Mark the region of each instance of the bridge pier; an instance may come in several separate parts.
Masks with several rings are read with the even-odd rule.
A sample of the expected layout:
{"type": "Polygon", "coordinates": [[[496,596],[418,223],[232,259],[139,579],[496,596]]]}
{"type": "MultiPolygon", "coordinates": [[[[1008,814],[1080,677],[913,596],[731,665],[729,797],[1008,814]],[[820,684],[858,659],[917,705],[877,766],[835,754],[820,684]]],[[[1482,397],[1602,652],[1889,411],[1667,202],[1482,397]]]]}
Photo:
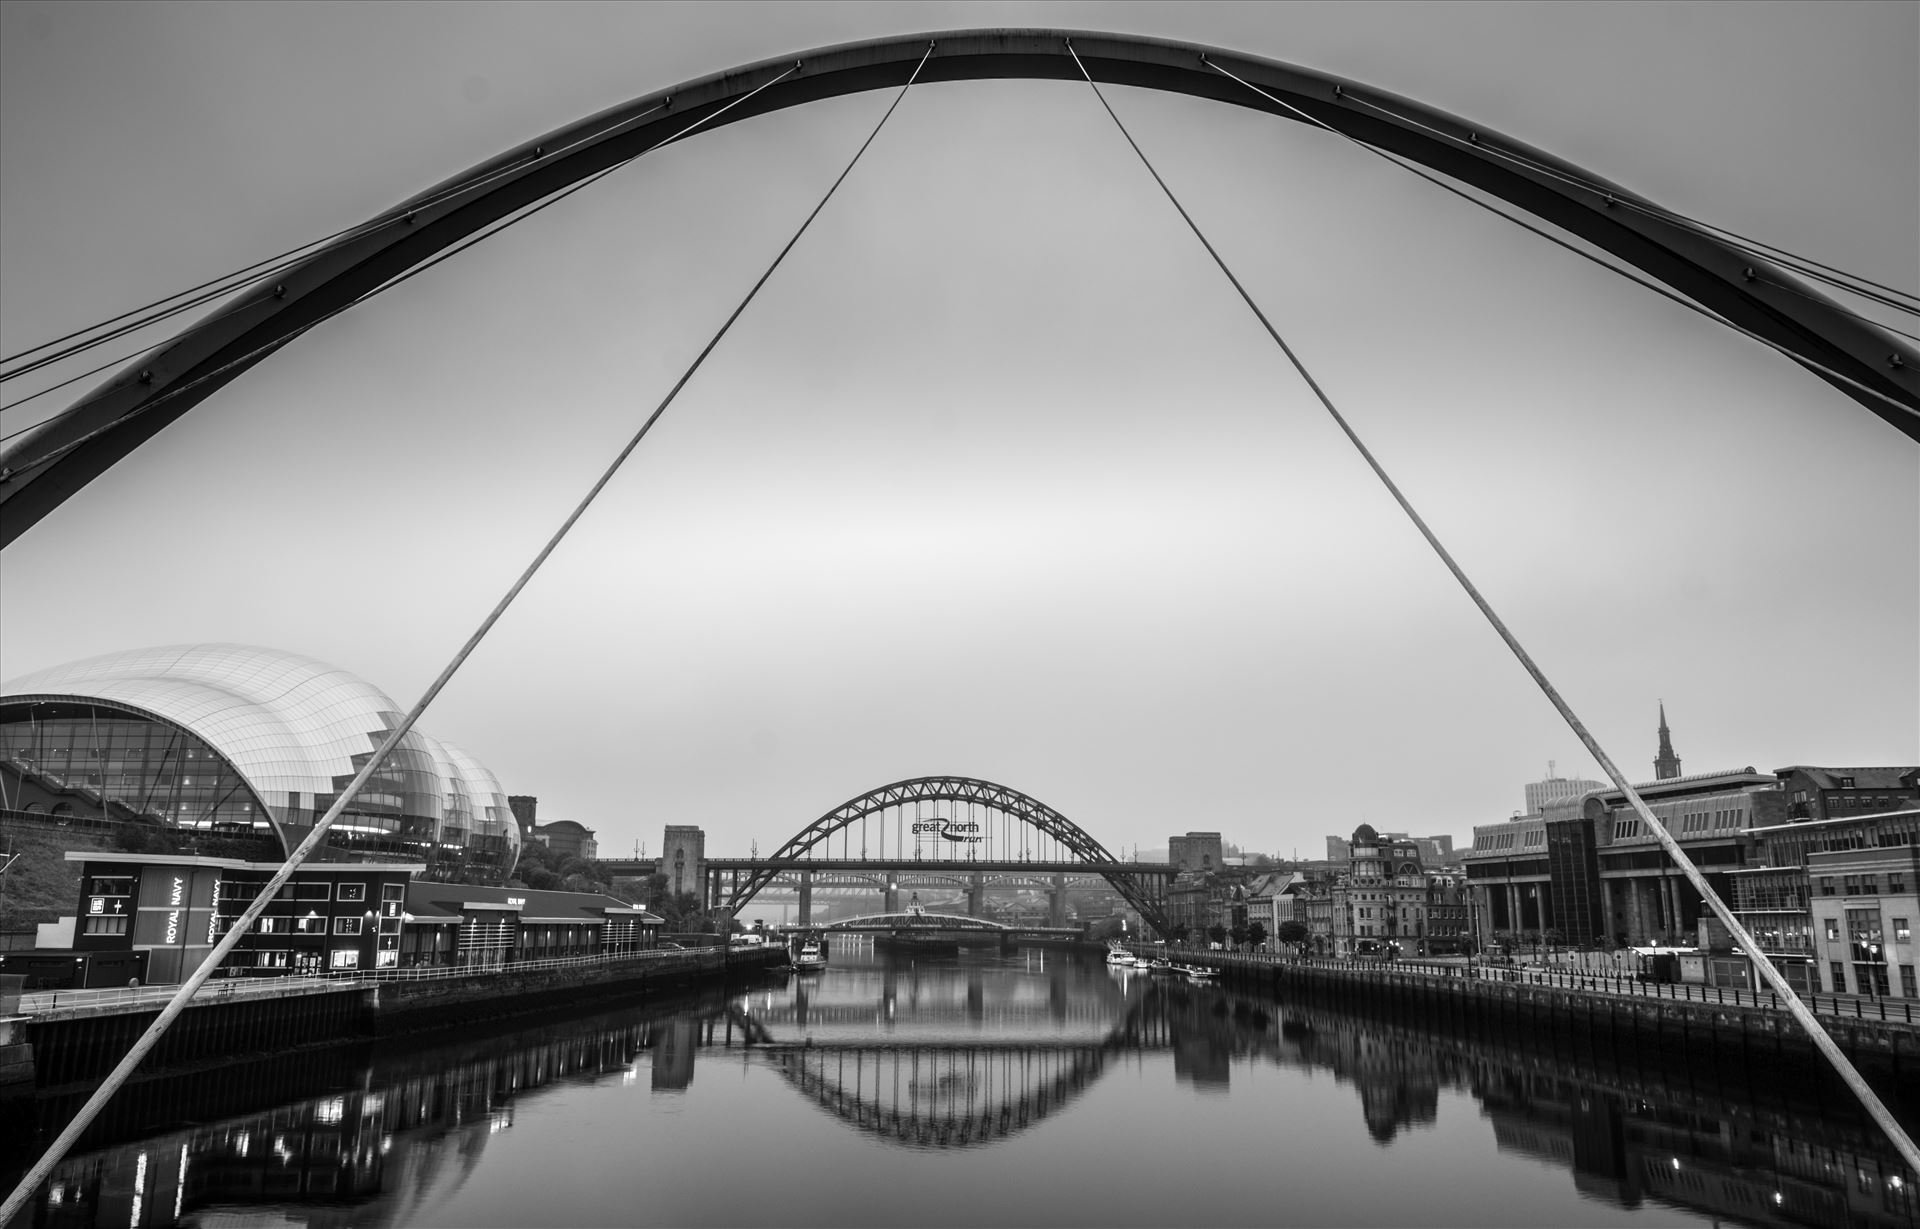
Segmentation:
{"type": "Polygon", "coordinates": [[[811,910],[812,906],[813,872],[809,870],[802,870],[799,876],[798,899],[798,924],[803,928],[810,927],[812,922],[811,910]]]}
{"type": "Polygon", "coordinates": [[[968,917],[981,918],[984,913],[984,898],[985,888],[983,875],[977,871],[968,876],[967,885],[967,899],[968,917]]]}
{"type": "Polygon", "coordinates": [[[1057,929],[1065,926],[1066,914],[1066,894],[1065,875],[1056,873],[1052,878],[1052,885],[1049,891],[1049,925],[1057,929]]]}
{"type": "Polygon", "coordinates": [[[883,894],[884,900],[883,912],[889,914],[899,913],[899,907],[898,884],[889,878],[888,882],[883,894]]]}

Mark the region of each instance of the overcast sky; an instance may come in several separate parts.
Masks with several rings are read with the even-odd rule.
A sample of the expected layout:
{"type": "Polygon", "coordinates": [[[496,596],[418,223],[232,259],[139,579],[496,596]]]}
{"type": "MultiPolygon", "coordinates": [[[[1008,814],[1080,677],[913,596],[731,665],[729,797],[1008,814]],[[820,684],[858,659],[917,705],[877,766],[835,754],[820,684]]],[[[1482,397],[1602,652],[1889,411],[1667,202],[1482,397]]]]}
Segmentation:
{"type": "MultiPolygon", "coordinates": [[[[623,854],[673,821],[705,825],[713,851],[769,850],[814,817],[882,782],[933,772],[983,776],[1040,797],[1119,850],[1206,828],[1250,848],[1307,855],[1356,826],[1460,834],[1509,814],[1552,759],[1567,776],[1598,772],[1335,430],[1149,181],[1084,85],[995,81],[916,88],[834,202],[640,452],[421,723],[623,854]]],[[[624,100],[758,58],[883,34],[996,25],[1102,28],[1214,44],[1347,75],[1540,146],[1681,211],[1908,290],[1920,285],[1920,5],[473,5],[0,5],[0,327],[8,353],[356,222],[515,144],[624,100]]],[[[1602,742],[1637,780],[1649,776],[1661,698],[1687,769],[1918,762],[1920,747],[1920,467],[1911,441],[1788,362],[1319,132],[1202,101],[1117,88],[1108,95],[1210,236],[1602,742]]],[[[889,100],[871,93],[746,121],[661,152],[311,334],[209,400],[7,549],[0,595],[0,678],[123,647],[224,639],[315,655],[411,704],[817,200],[889,100]]]]}

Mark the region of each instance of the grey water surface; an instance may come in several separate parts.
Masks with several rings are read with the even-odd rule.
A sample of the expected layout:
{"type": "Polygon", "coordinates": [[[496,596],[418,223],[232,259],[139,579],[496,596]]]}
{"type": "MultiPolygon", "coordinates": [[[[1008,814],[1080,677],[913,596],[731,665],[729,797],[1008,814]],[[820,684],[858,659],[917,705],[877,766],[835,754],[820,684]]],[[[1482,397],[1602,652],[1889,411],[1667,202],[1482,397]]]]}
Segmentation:
{"type": "Polygon", "coordinates": [[[422,1046],[365,1046],[233,1081],[303,1089],[268,1111],[208,1112],[206,1082],[182,1081],[181,1123],[121,1126],[125,1139],[78,1153],[59,1169],[31,1223],[48,1226],[316,1226],[1473,1225],[1914,1225],[1915,1205],[1896,1159],[1833,1086],[1727,1062],[1669,1061],[1630,1052],[1578,1057],[1523,1038],[1470,1037],[1277,1000],[1271,994],[1108,968],[1096,957],[1040,950],[910,959],[845,939],[825,971],[422,1046]]]}

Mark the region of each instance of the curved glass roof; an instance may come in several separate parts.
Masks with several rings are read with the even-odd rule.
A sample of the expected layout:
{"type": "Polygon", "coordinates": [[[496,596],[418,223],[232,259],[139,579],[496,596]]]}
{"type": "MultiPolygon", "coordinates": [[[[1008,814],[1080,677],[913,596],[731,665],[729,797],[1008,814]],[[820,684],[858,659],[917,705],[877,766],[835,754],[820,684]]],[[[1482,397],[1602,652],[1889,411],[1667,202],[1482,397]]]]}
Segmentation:
{"type": "MultiPolygon", "coordinates": [[[[302,655],[238,644],[204,643],[115,652],[31,673],[0,684],[0,699],[64,698],[105,700],[153,714],[200,737],[230,762],[277,820],[311,824],[403,717],[403,710],[384,692],[349,672],[302,655]]],[[[518,828],[498,779],[467,752],[432,738],[416,726],[395,750],[386,767],[368,785],[352,810],[390,813],[449,842],[464,844],[466,835],[497,836],[518,847],[518,828]]]]}

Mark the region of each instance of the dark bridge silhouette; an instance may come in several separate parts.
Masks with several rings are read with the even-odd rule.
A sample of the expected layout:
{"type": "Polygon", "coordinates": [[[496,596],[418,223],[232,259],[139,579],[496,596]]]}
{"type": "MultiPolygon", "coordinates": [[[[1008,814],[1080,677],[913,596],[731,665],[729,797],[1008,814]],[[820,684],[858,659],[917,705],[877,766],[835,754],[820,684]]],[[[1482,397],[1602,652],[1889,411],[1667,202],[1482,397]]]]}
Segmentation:
{"type": "Polygon", "coordinates": [[[1920,351],[1855,316],[1779,266],[1586,169],[1459,117],[1348,79],[1220,48],[1109,33],[1039,29],[998,29],[926,33],[811,50],[714,74],[635,99],[506,152],[370,220],[222,312],[183,331],[163,349],[144,357],[0,454],[0,545],[5,545],[142,443],[314,324],[516,211],[680,136],[823,99],[904,84],[924,55],[921,83],[1008,78],[1080,80],[1081,63],[1094,81],[1182,93],[1322,126],[1479,188],[1586,241],[1813,367],[1814,373],[1912,438],[1920,438],[1920,351]]]}
{"type": "Polygon", "coordinates": [[[965,885],[971,915],[977,919],[989,880],[1026,881],[1045,875],[1051,900],[1050,927],[1063,928],[1068,878],[1097,875],[1111,885],[1156,932],[1169,933],[1165,896],[1176,868],[1168,864],[1121,862],[1086,831],[1046,804],[1007,786],[964,776],[928,776],[894,782],[848,800],[807,825],[767,858],[707,860],[707,900],[734,913],[782,877],[796,880],[802,901],[802,925],[807,924],[813,875],[874,870],[886,876],[886,914],[899,914],[898,881],[905,876],[926,874],[965,885]],[[833,857],[835,837],[841,845],[840,857],[833,857]]]}
{"type": "MultiPolygon", "coordinates": [[[[799,1093],[855,1129],[893,1143],[922,1147],[962,1147],[993,1143],[1040,1123],[1069,1104],[1098,1080],[1116,1054],[1171,1048],[1174,1032],[1148,1005],[1151,997],[1142,987],[1118,1003],[1101,1002],[1098,1014],[1110,1024],[1101,1035],[1076,1037],[974,1038],[950,1041],[927,1039],[788,1040],[779,1034],[799,1024],[792,1010],[752,1013],[736,1008],[730,1013],[745,1040],[799,1093]]],[[[870,1026],[874,1007],[861,1004],[857,1021],[870,1026]]],[[[810,1013],[815,1024],[829,1023],[817,1009],[810,1013]]]]}

